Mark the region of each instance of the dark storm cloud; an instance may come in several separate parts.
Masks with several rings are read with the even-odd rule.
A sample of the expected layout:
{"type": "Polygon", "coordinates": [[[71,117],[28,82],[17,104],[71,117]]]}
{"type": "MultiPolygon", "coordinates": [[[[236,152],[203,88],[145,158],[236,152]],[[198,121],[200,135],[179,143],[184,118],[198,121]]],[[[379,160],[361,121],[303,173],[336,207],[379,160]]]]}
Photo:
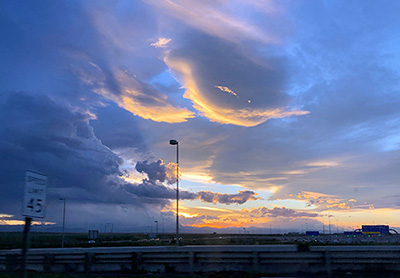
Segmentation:
{"type": "Polygon", "coordinates": [[[93,128],[95,135],[103,144],[112,149],[133,148],[140,152],[147,152],[147,146],[142,134],[139,129],[136,119],[127,111],[120,108],[115,104],[110,104],[105,107],[100,107],[96,109],[96,118],[91,120],[90,124],[93,128]]]}
{"type": "Polygon", "coordinates": [[[150,181],[158,181],[162,182],[166,181],[170,184],[172,184],[177,181],[176,180],[176,174],[174,177],[174,169],[169,168],[164,164],[162,160],[157,160],[159,161],[148,163],[147,161],[141,162],[140,161],[136,163],[135,169],[140,173],[146,173],[150,181]]]}
{"type": "Polygon", "coordinates": [[[92,115],[77,110],[72,112],[68,107],[59,104],[47,96],[31,95],[21,92],[9,92],[2,94],[0,101],[0,152],[2,157],[0,167],[3,194],[1,194],[1,208],[3,213],[18,214],[23,190],[25,171],[29,169],[46,174],[49,179],[49,200],[62,196],[75,203],[95,203],[128,204],[140,207],[146,204],[157,206],[164,206],[170,202],[150,194],[141,194],[145,198],[139,198],[135,195],[129,194],[126,184],[120,177],[123,173],[119,170],[122,160],[94,136],[92,128],[89,124],[92,115]]]}
{"type": "Polygon", "coordinates": [[[244,190],[238,192],[240,193],[236,194],[224,194],[207,191],[201,191],[196,194],[200,197],[198,198],[204,202],[217,203],[227,204],[227,205],[235,203],[238,204],[242,204],[248,201],[252,200],[256,200],[261,199],[255,196],[258,194],[253,191],[249,191],[244,190]]]}
{"type": "MultiPolygon", "coordinates": [[[[132,184],[126,185],[127,191],[139,197],[143,197],[161,199],[169,199],[173,200],[176,199],[176,189],[172,188],[156,182],[144,179],[141,184],[132,184]]],[[[179,195],[180,193],[180,199],[196,199],[196,194],[184,190],[180,190],[179,195]]]]}
{"type": "Polygon", "coordinates": [[[102,145],[93,135],[92,129],[88,123],[91,115],[79,111],[73,112],[46,96],[34,96],[20,92],[2,93],[0,105],[1,115],[0,119],[1,127],[1,150],[4,155],[1,164],[2,172],[7,174],[6,183],[14,184],[21,179],[25,170],[30,169],[50,174],[49,180],[54,187],[76,187],[91,190],[105,183],[104,177],[108,175],[120,175],[119,168],[121,160],[113,153],[102,145]]]}
{"type": "MultiPolygon", "coordinates": [[[[258,197],[256,197],[257,193],[250,191],[241,191],[237,194],[224,194],[216,192],[205,191],[193,192],[181,189],[179,192],[179,198],[185,200],[196,200],[198,199],[204,202],[216,204],[216,203],[227,204],[243,204],[248,201],[261,199],[258,197]]],[[[169,187],[155,181],[144,179],[141,184],[126,184],[125,187],[127,191],[139,197],[153,198],[158,199],[167,199],[172,200],[176,198],[176,189],[169,187]]]]}

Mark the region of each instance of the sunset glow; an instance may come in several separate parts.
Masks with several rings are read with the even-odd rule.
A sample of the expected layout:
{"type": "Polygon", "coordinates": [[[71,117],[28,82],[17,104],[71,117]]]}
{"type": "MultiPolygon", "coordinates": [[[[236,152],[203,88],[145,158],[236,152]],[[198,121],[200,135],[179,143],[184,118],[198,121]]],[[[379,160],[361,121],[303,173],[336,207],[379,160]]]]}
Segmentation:
{"type": "Polygon", "coordinates": [[[60,231],[65,200],[68,231],[104,230],[106,223],[112,223],[118,232],[147,232],[157,223],[168,233],[175,233],[177,220],[183,233],[210,232],[301,232],[307,228],[323,231],[329,223],[335,231],[356,229],[365,224],[389,225],[400,232],[400,95],[398,91],[400,55],[397,48],[398,40],[400,2],[390,0],[377,4],[373,1],[284,1],[243,1],[151,0],[106,2],[102,1],[43,1],[34,3],[5,0],[0,7],[0,29],[4,34],[0,48],[0,90],[0,185],[0,229],[22,229],[26,170],[42,173],[48,177],[46,204],[35,204],[46,211],[46,218],[33,220],[38,229],[60,231]]]}

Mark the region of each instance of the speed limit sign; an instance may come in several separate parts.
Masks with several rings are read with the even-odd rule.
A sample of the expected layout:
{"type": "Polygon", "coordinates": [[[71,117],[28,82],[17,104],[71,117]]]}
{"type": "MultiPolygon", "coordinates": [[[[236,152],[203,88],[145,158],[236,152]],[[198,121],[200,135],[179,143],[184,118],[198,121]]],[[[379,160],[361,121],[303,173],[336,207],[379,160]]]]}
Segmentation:
{"type": "Polygon", "coordinates": [[[22,215],[29,217],[45,218],[45,204],[46,200],[47,180],[47,176],[42,174],[30,171],[27,171],[25,177],[25,188],[24,201],[22,211],[22,215]]]}

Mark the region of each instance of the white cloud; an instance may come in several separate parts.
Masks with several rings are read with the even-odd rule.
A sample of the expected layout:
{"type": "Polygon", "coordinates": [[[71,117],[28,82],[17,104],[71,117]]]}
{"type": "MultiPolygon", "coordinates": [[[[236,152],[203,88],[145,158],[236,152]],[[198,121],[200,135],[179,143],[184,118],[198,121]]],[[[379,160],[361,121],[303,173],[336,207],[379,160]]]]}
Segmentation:
{"type": "Polygon", "coordinates": [[[159,38],[157,42],[153,43],[149,44],[157,48],[165,48],[167,45],[172,39],[164,38],[159,38]]]}

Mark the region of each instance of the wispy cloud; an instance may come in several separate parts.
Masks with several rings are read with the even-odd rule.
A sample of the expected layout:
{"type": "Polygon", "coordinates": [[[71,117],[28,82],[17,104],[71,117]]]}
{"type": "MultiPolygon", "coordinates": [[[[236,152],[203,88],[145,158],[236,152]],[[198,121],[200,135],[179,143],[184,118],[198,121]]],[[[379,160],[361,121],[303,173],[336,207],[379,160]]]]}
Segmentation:
{"type": "Polygon", "coordinates": [[[223,92],[225,92],[232,95],[236,97],[238,97],[237,93],[236,93],[232,90],[225,86],[215,86],[215,88],[217,88],[223,92]]]}
{"type": "Polygon", "coordinates": [[[338,196],[326,194],[315,192],[302,191],[302,192],[297,194],[296,199],[303,200],[307,201],[309,205],[313,205],[319,208],[320,209],[328,209],[332,210],[337,209],[349,209],[354,207],[357,201],[353,198],[346,200],[339,198],[338,196]]]}
{"type": "Polygon", "coordinates": [[[261,216],[276,217],[289,217],[293,218],[306,217],[316,217],[320,216],[317,213],[301,211],[297,211],[292,209],[290,209],[283,207],[275,207],[272,209],[270,209],[266,207],[260,207],[247,210],[249,209],[244,209],[242,210],[243,212],[261,216]]]}
{"type": "Polygon", "coordinates": [[[93,86],[93,91],[102,96],[115,102],[121,107],[142,118],[152,120],[158,122],[162,122],[175,123],[184,122],[194,117],[194,113],[184,108],[174,106],[169,101],[168,97],[164,94],[158,91],[150,85],[139,81],[133,76],[124,71],[117,69],[114,72],[111,77],[117,86],[111,88],[107,83],[107,78],[103,70],[95,64],[90,63],[91,66],[95,66],[95,73],[83,70],[79,70],[78,74],[80,75],[81,81],[88,85],[93,86]]]}
{"type": "MultiPolygon", "coordinates": [[[[272,43],[276,43],[280,40],[276,35],[266,32],[256,25],[251,23],[250,21],[239,20],[232,14],[225,13],[215,7],[209,2],[204,2],[192,0],[188,1],[174,0],[163,1],[161,2],[153,0],[145,0],[145,2],[157,8],[160,12],[164,13],[181,21],[186,24],[198,29],[204,32],[230,41],[237,42],[241,40],[253,40],[258,42],[270,44],[272,43]]],[[[269,1],[263,3],[263,9],[266,10],[270,7],[269,12],[277,11],[273,7],[275,4],[269,1]]]]}
{"type": "Polygon", "coordinates": [[[157,42],[153,43],[149,44],[157,48],[165,48],[167,45],[172,39],[166,38],[159,38],[157,42]]]}

